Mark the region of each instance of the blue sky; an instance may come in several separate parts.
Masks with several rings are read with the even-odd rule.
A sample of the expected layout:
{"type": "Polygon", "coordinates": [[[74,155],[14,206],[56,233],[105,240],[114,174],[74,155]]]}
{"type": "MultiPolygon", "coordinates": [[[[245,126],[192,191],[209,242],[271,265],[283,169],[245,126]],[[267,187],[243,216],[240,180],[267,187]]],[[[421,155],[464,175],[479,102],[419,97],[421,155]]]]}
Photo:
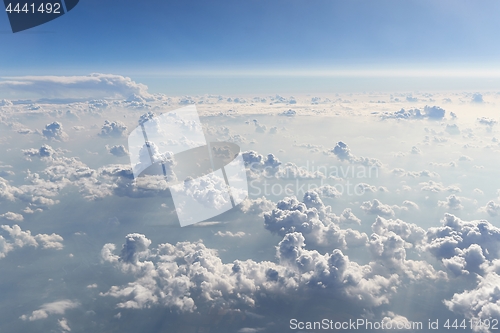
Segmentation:
{"type": "Polygon", "coordinates": [[[60,18],[27,31],[11,34],[6,15],[0,15],[0,43],[7,52],[0,52],[0,77],[30,75],[86,75],[92,73],[111,73],[127,76],[150,87],[150,91],[177,95],[213,93],[233,94],[272,93],[304,93],[337,91],[354,92],[365,91],[464,90],[495,89],[499,86],[500,68],[498,62],[500,51],[498,40],[500,3],[493,1],[405,1],[336,1],[332,0],[298,1],[294,0],[280,1],[158,1],[96,1],[82,0],[74,10],[60,18]],[[316,78],[308,81],[303,76],[316,78]],[[250,75],[259,79],[249,80],[250,75]],[[428,79],[415,78],[422,75],[428,79]],[[270,76],[278,79],[269,81],[270,76]]]}
{"type": "Polygon", "coordinates": [[[0,15],[0,39],[4,52],[0,52],[0,74],[11,75],[86,74],[90,72],[110,72],[128,75],[187,73],[235,74],[278,71],[291,74],[295,71],[384,68],[474,68],[482,66],[497,66],[500,49],[497,36],[500,26],[497,16],[500,3],[493,1],[476,2],[472,1],[280,1],[130,1],[82,1],[72,12],[45,25],[17,34],[10,34],[6,15],[0,15]]]}

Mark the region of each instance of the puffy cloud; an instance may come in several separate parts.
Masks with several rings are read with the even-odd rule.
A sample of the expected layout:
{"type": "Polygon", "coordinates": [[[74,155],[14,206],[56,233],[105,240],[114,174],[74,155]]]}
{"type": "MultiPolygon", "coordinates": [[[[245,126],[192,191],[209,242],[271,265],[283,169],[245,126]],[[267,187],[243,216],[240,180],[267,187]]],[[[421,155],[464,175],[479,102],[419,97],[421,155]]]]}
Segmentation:
{"type": "Polygon", "coordinates": [[[392,118],[399,119],[440,119],[444,118],[445,114],[445,110],[437,106],[425,106],[423,110],[417,109],[412,109],[408,110],[402,109],[400,111],[392,112],[385,112],[380,116],[384,119],[392,118]]]}
{"type": "Polygon", "coordinates": [[[26,320],[33,321],[47,318],[51,315],[64,315],[67,310],[75,308],[79,306],[79,303],[68,299],[64,299],[66,300],[61,300],[49,303],[44,304],[37,310],[33,311],[31,315],[23,315],[20,317],[22,320],[26,320]]]}
{"type": "Polygon", "coordinates": [[[0,199],[11,201],[13,201],[23,192],[14,186],[11,186],[7,180],[3,178],[0,177],[0,199]]]}
{"type": "Polygon", "coordinates": [[[461,199],[455,195],[453,194],[446,198],[446,201],[440,201],[439,200],[438,205],[444,207],[448,209],[455,210],[459,210],[463,209],[463,205],[461,203],[461,199]]]}
{"type": "Polygon", "coordinates": [[[369,201],[363,202],[363,204],[359,207],[368,214],[378,215],[387,217],[391,217],[395,215],[395,213],[393,209],[395,207],[385,204],[381,203],[379,200],[375,199],[371,202],[369,201]]]}
{"type": "Polygon", "coordinates": [[[482,103],[484,102],[482,94],[478,93],[474,93],[471,100],[472,103],[482,103]]]}
{"type": "Polygon", "coordinates": [[[475,188],[472,192],[473,194],[478,195],[484,195],[484,193],[481,189],[477,188],[475,188]]]}
{"type": "Polygon", "coordinates": [[[403,329],[413,330],[415,326],[414,326],[412,322],[408,320],[405,316],[399,315],[396,314],[390,311],[388,311],[388,312],[383,315],[385,315],[382,321],[384,325],[384,327],[393,327],[398,329],[405,330],[403,329]]]}
{"type": "Polygon", "coordinates": [[[414,109],[406,110],[402,108],[401,110],[393,112],[386,112],[381,115],[382,118],[385,119],[389,118],[402,119],[423,118],[423,115],[420,109],[414,109]]]}
{"type": "Polygon", "coordinates": [[[486,204],[487,205],[479,210],[482,211],[487,212],[490,216],[494,217],[497,216],[500,210],[500,204],[498,204],[492,200],[491,200],[486,204]]]}
{"type": "Polygon", "coordinates": [[[408,200],[404,200],[406,201],[403,201],[402,205],[405,207],[410,208],[416,210],[420,209],[419,208],[419,206],[414,202],[408,200]]]}
{"type": "Polygon", "coordinates": [[[228,146],[224,146],[222,147],[212,147],[212,151],[214,156],[217,157],[224,159],[231,159],[233,155],[232,154],[231,148],[228,146]]]}
{"type": "Polygon", "coordinates": [[[252,151],[247,151],[242,153],[243,158],[245,163],[245,165],[250,165],[255,164],[259,166],[264,164],[264,156],[257,153],[258,152],[252,151]]]}
{"type": "Polygon", "coordinates": [[[63,140],[67,137],[66,133],[63,132],[63,128],[61,123],[57,122],[52,122],[54,123],[49,124],[48,123],[42,131],[42,135],[48,139],[63,140]]]}
{"type": "Polygon", "coordinates": [[[431,106],[433,107],[426,106],[424,107],[425,117],[426,117],[434,119],[440,119],[444,118],[445,114],[445,110],[437,106],[431,106]]]}
{"type": "MultiPolygon", "coordinates": [[[[359,193],[363,193],[368,192],[374,193],[378,190],[376,186],[373,186],[366,183],[360,183],[356,185],[357,189],[361,190],[360,191],[359,193]]],[[[385,189],[387,188],[382,188],[385,189]]],[[[382,191],[384,191],[383,189],[382,191]]],[[[358,193],[357,191],[356,193],[358,193]]]]}
{"type": "Polygon", "coordinates": [[[261,174],[265,176],[274,176],[279,171],[281,163],[274,154],[268,154],[266,158],[262,155],[254,151],[247,151],[242,153],[242,155],[245,165],[249,170],[254,178],[261,174]]]}
{"type": "Polygon", "coordinates": [[[15,221],[19,222],[24,220],[24,219],[23,215],[11,212],[6,212],[8,213],[1,214],[0,217],[6,219],[6,220],[15,221]]]}
{"type": "Polygon", "coordinates": [[[174,155],[171,151],[161,152],[159,146],[153,142],[149,142],[143,144],[139,151],[139,160],[134,166],[134,170],[141,170],[144,168],[140,165],[144,164],[147,166],[151,165],[151,163],[157,163],[162,165],[163,171],[166,177],[168,182],[172,182],[177,180],[177,177],[173,169],[177,163],[174,155]]]}
{"type": "Polygon", "coordinates": [[[67,320],[64,318],[60,319],[62,320],[58,320],[58,323],[62,330],[65,331],[69,331],[67,332],[71,331],[71,329],[68,324],[67,320]]]}
{"type": "Polygon", "coordinates": [[[295,110],[289,109],[285,111],[284,111],[278,114],[281,116],[291,117],[296,116],[297,112],[295,110]]]}
{"type": "Polygon", "coordinates": [[[470,157],[465,155],[463,155],[459,157],[458,161],[463,162],[470,162],[474,160],[470,157]]]}
{"type": "Polygon", "coordinates": [[[324,174],[318,170],[314,171],[310,171],[306,168],[298,166],[294,163],[289,162],[284,164],[273,154],[269,154],[266,156],[260,154],[255,151],[252,150],[244,152],[242,154],[245,165],[249,171],[252,178],[256,178],[260,176],[267,177],[271,177],[289,179],[316,179],[327,178],[324,174]]]}
{"type": "Polygon", "coordinates": [[[429,165],[436,167],[454,168],[457,167],[457,163],[455,161],[451,161],[448,163],[442,163],[430,162],[429,165]]]}
{"type": "Polygon", "coordinates": [[[113,155],[119,157],[127,156],[129,153],[127,149],[126,149],[124,145],[116,145],[109,147],[107,145],[108,152],[113,155]]]}
{"type": "Polygon", "coordinates": [[[246,235],[245,232],[238,232],[234,233],[230,231],[223,232],[219,231],[214,235],[221,237],[238,238],[242,238],[246,235]]]}
{"type": "Polygon", "coordinates": [[[41,148],[37,149],[29,149],[23,150],[24,155],[30,157],[37,157],[41,158],[53,156],[56,153],[54,149],[50,146],[45,144],[41,148]]]}
{"type": "Polygon", "coordinates": [[[120,98],[127,98],[134,94],[146,98],[152,97],[147,91],[147,86],[134,82],[132,79],[118,75],[96,73],[85,76],[30,76],[5,78],[0,83],[0,91],[5,91],[24,95],[29,94],[36,97],[51,98],[95,99],[104,98],[109,98],[113,99],[120,98]]]}
{"type": "Polygon", "coordinates": [[[454,275],[458,276],[463,274],[466,275],[470,273],[474,273],[483,274],[483,268],[481,267],[486,261],[486,259],[481,248],[478,244],[471,244],[468,248],[455,250],[456,255],[450,258],[446,258],[442,259],[444,266],[451,271],[454,275]]]}
{"type": "Polygon", "coordinates": [[[303,202],[298,201],[295,197],[288,197],[278,202],[275,209],[264,214],[264,224],[266,229],[272,232],[283,236],[289,233],[298,232],[302,233],[310,243],[321,245],[332,245],[339,248],[346,248],[349,246],[357,246],[364,245],[367,240],[367,235],[358,231],[350,229],[340,229],[337,223],[350,221],[357,223],[358,219],[348,210],[344,211],[340,218],[331,212],[331,206],[325,206],[317,193],[313,191],[309,191],[304,194],[303,202]]]}
{"type": "Polygon", "coordinates": [[[134,178],[130,165],[115,164],[102,167],[94,171],[92,177],[78,182],[82,192],[87,199],[93,200],[112,195],[133,197],[131,198],[155,196],[167,196],[168,192],[168,187],[163,175],[159,176],[153,175],[147,175],[139,177],[134,185],[134,178]]]}
{"type": "Polygon", "coordinates": [[[441,227],[433,227],[428,229],[426,235],[426,243],[425,247],[437,258],[442,260],[444,266],[456,275],[469,274],[470,272],[481,274],[487,261],[495,260],[500,254],[500,229],[494,226],[490,222],[484,220],[467,222],[462,220],[451,214],[445,214],[441,227]]]}
{"type": "Polygon", "coordinates": [[[390,172],[394,175],[398,176],[402,176],[406,175],[406,170],[402,168],[394,168],[396,169],[392,169],[390,172]]]}
{"type": "Polygon", "coordinates": [[[446,124],[446,126],[445,131],[450,134],[455,135],[456,135],[460,134],[460,130],[457,124],[446,124]]]}
{"type": "MultiPolygon", "coordinates": [[[[230,198],[227,191],[227,186],[222,176],[222,175],[209,174],[195,179],[190,179],[182,184],[176,185],[170,188],[172,193],[184,196],[198,203],[207,208],[213,208],[219,210],[228,205],[230,205],[230,198]]],[[[184,208],[184,207],[178,205],[176,207],[178,212],[184,208]]],[[[187,209],[192,209],[192,207],[185,207],[187,209]]]]}
{"type": "Polygon", "coordinates": [[[123,135],[123,134],[127,129],[127,128],[123,123],[116,121],[111,122],[107,120],[105,120],[104,124],[101,129],[99,136],[104,137],[119,137],[123,135]]]}
{"type": "Polygon", "coordinates": [[[347,161],[353,164],[361,164],[370,167],[381,167],[382,163],[378,159],[363,157],[358,157],[352,154],[349,147],[343,142],[339,141],[334,148],[329,150],[328,152],[334,155],[342,161],[347,161]]]}
{"type": "MultiPolygon", "coordinates": [[[[377,306],[387,303],[399,281],[396,275],[381,276],[374,274],[368,265],[363,266],[351,261],[338,249],[323,255],[315,251],[305,249],[304,235],[295,232],[286,234],[277,247],[277,255],[278,263],[235,260],[233,263],[224,264],[218,256],[216,251],[208,248],[200,241],[194,243],[180,242],[175,245],[167,243],[161,244],[155,249],[150,249],[148,256],[137,262],[126,262],[113,253],[115,246],[107,243],[103,248],[102,258],[124,272],[132,273],[135,280],[123,286],[114,286],[99,295],[119,298],[118,308],[146,308],[157,305],[163,306],[183,312],[193,312],[200,306],[207,303],[212,307],[237,309],[243,307],[254,307],[260,298],[270,295],[277,297],[292,292],[307,296],[309,290],[321,290],[366,306],[377,306]]],[[[132,255],[138,258],[145,252],[142,248],[138,250],[141,255],[132,255]]],[[[126,238],[144,238],[135,235],[126,238]]]]}
{"type": "Polygon", "coordinates": [[[413,223],[408,223],[398,219],[394,220],[390,219],[385,219],[379,216],[378,216],[375,221],[372,225],[372,231],[377,234],[382,236],[386,236],[391,232],[397,235],[403,239],[407,243],[405,247],[411,246],[409,247],[418,247],[424,243],[426,232],[425,230],[413,223]]]}
{"type": "Polygon", "coordinates": [[[427,170],[424,170],[416,172],[412,171],[408,171],[406,174],[406,176],[414,178],[425,177],[439,177],[439,175],[438,173],[427,170]]]}
{"type": "Polygon", "coordinates": [[[335,155],[341,160],[350,160],[354,158],[354,157],[351,153],[349,147],[344,143],[340,141],[336,145],[331,152],[335,155]]]}
{"type": "MultiPolygon", "coordinates": [[[[53,159],[44,159],[48,166],[39,174],[32,174],[27,178],[32,183],[29,185],[23,185],[18,188],[13,189],[21,193],[14,197],[30,203],[30,205],[43,206],[40,202],[35,203],[32,196],[33,194],[45,196],[46,205],[56,204],[56,200],[48,201],[50,197],[58,195],[59,191],[70,184],[76,186],[85,199],[92,200],[102,199],[107,196],[113,195],[135,197],[139,197],[155,195],[164,195],[168,192],[165,180],[162,176],[148,176],[140,177],[135,187],[133,174],[129,164],[113,164],[104,166],[97,169],[92,169],[78,159],[61,156],[55,156],[53,159]]],[[[172,176],[169,162],[175,162],[166,159],[166,166],[167,176],[172,176]]],[[[163,154],[154,157],[163,157],[163,154]]]]}
{"type": "Polygon", "coordinates": [[[481,118],[477,118],[477,120],[480,124],[490,126],[492,126],[498,123],[498,121],[494,119],[486,117],[479,117],[481,118]]]}
{"type": "Polygon", "coordinates": [[[315,189],[312,190],[316,192],[323,198],[337,198],[342,196],[342,193],[335,188],[334,186],[328,185],[323,185],[315,189]]]}
{"type": "Polygon", "coordinates": [[[11,106],[14,104],[9,100],[5,99],[1,99],[3,100],[0,100],[0,107],[7,106],[11,106]]]}
{"type": "Polygon", "coordinates": [[[456,186],[451,186],[445,187],[442,183],[429,180],[431,181],[419,183],[421,187],[421,191],[427,191],[436,193],[445,191],[455,193],[461,192],[460,188],[456,186]]]}
{"type": "Polygon", "coordinates": [[[358,194],[357,189],[361,190],[359,191],[360,195],[366,192],[376,193],[374,192],[389,192],[389,190],[387,187],[383,186],[379,186],[378,188],[375,186],[365,183],[361,183],[357,184],[355,190],[358,194]]]}
{"type": "Polygon", "coordinates": [[[424,248],[426,231],[414,224],[408,223],[401,220],[388,220],[378,216],[376,220],[372,225],[373,234],[370,236],[369,247],[373,260],[370,265],[375,273],[382,274],[396,273],[401,274],[412,280],[431,279],[447,279],[446,273],[440,271],[436,271],[428,262],[407,259],[407,250],[413,249],[420,253],[424,248]]]}
{"type": "MultiPolygon", "coordinates": [[[[15,175],[15,173],[13,171],[9,170],[1,170],[2,167],[7,167],[5,166],[0,166],[0,177],[4,177],[3,178],[15,175]]],[[[12,166],[8,166],[9,168],[12,166]]]]}
{"type": "Polygon", "coordinates": [[[396,273],[402,274],[412,280],[429,279],[446,279],[446,274],[440,271],[436,272],[430,263],[423,261],[410,260],[406,258],[407,253],[406,246],[406,242],[398,235],[392,231],[384,230],[385,235],[381,235],[374,233],[370,236],[369,245],[369,249],[373,259],[370,263],[374,273],[383,275],[396,273]]]}
{"type": "Polygon", "coordinates": [[[42,248],[47,249],[55,249],[60,250],[64,247],[62,243],[63,239],[62,236],[53,233],[53,234],[50,235],[46,234],[38,234],[34,236],[38,243],[42,245],[42,248]]]}
{"type": "Polygon", "coordinates": [[[90,109],[94,110],[97,109],[105,109],[110,106],[111,102],[103,99],[93,99],[87,102],[87,103],[90,109]]]}
{"type": "Polygon", "coordinates": [[[182,105],[189,105],[194,104],[196,103],[191,96],[186,96],[179,99],[179,104],[182,105]]]}
{"type": "MultiPolygon", "coordinates": [[[[442,261],[447,268],[457,276],[464,275],[475,277],[478,284],[473,288],[459,293],[455,293],[451,299],[444,301],[445,305],[452,311],[476,322],[480,320],[490,320],[500,315],[500,294],[498,286],[500,282],[500,249],[498,242],[500,235],[500,229],[483,220],[467,222],[450,215],[446,215],[443,222],[447,229],[443,231],[444,227],[440,228],[443,246],[438,246],[437,256],[443,257],[442,261]]],[[[473,330],[477,332],[490,332],[487,326],[474,325],[473,330]]]]}
{"type": "Polygon", "coordinates": [[[275,206],[274,202],[270,200],[266,199],[266,197],[260,197],[262,198],[252,199],[248,198],[241,203],[241,204],[237,206],[240,207],[241,211],[245,213],[253,214],[257,215],[261,215],[265,212],[271,211],[275,206]]]}
{"type": "Polygon", "coordinates": [[[448,308],[448,309],[469,319],[472,319],[473,329],[476,332],[482,332],[484,333],[491,332],[487,326],[478,324],[479,320],[483,321],[487,319],[491,323],[492,318],[496,319],[500,317],[500,290],[498,286],[500,285],[500,276],[496,273],[489,273],[484,277],[480,277],[476,288],[459,293],[455,293],[450,300],[445,300],[444,303],[448,308]]]}
{"type": "Polygon", "coordinates": [[[54,234],[54,233],[50,235],[46,234],[42,234],[32,235],[30,231],[23,231],[18,225],[10,226],[6,225],[2,225],[1,228],[9,234],[10,242],[2,237],[5,252],[0,252],[0,258],[5,257],[6,254],[15,248],[21,248],[27,246],[38,247],[40,244],[43,249],[55,249],[60,250],[64,247],[62,243],[63,239],[60,235],[54,234]]]}
{"type": "Polygon", "coordinates": [[[421,150],[418,147],[414,146],[413,146],[411,150],[411,153],[414,154],[418,155],[421,154],[421,150]]]}
{"type": "Polygon", "coordinates": [[[49,206],[58,202],[49,198],[57,195],[61,189],[70,184],[79,186],[83,192],[90,192],[94,190],[99,186],[103,188],[108,187],[110,189],[117,186],[109,182],[101,183],[104,179],[98,179],[98,176],[104,176],[102,170],[93,170],[79,160],[75,158],[60,157],[53,155],[51,159],[43,159],[49,165],[40,173],[33,173],[28,170],[28,174],[25,180],[29,185],[22,185],[17,188],[11,187],[11,191],[16,192],[15,197],[36,206],[49,206]]]}
{"type": "Polygon", "coordinates": [[[0,235],[0,258],[4,258],[7,254],[7,253],[11,252],[14,248],[14,244],[11,244],[13,243],[7,241],[4,237],[0,235]]]}
{"type": "Polygon", "coordinates": [[[141,258],[148,257],[149,252],[148,249],[151,244],[151,241],[141,234],[134,233],[126,236],[126,241],[122,248],[120,255],[120,258],[123,262],[133,264],[137,264],[141,258]]]}
{"type": "Polygon", "coordinates": [[[34,236],[32,236],[30,231],[23,231],[17,224],[11,227],[7,225],[2,225],[1,228],[7,232],[12,240],[11,244],[17,247],[21,248],[26,246],[30,246],[37,247],[38,243],[34,236]]]}
{"type": "Polygon", "coordinates": [[[51,198],[56,197],[63,188],[70,184],[78,186],[84,192],[92,192],[96,187],[116,186],[110,185],[100,184],[96,178],[97,172],[75,158],[60,157],[53,155],[49,158],[42,159],[49,165],[40,173],[32,173],[28,171],[28,175],[25,179],[29,184],[23,185],[16,189],[20,192],[16,196],[16,198],[28,203],[32,206],[43,208],[56,204],[59,201],[51,198]]]}
{"type": "Polygon", "coordinates": [[[346,208],[340,215],[340,223],[352,223],[360,225],[361,224],[361,220],[355,216],[351,209],[350,208],[346,208]]]}
{"type": "MultiPolygon", "coordinates": [[[[284,164],[273,154],[268,154],[266,157],[254,151],[247,151],[242,154],[246,166],[249,172],[250,177],[257,178],[260,176],[269,178],[272,177],[283,179],[323,179],[328,177],[324,173],[320,171],[321,168],[317,168],[318,170],[310,170],[306,167],[302,167],[290,162],[284,164]]],[[[335,178],[332,171],[332,175],[328,176],[331,178],[335,178]]],[[[325,167],[322,171],[327,171],[325,167]]]]}
{"type": "Polygon", "coordinates": [[[292,104],[296,104],[296,101],[294,97],[292,96],[291,96],[288,98],[279,95],[275,95],[275,96],[270,98],[273,104],[281,103],[292,104]]]}
{"type": "Polygon", "coordinates": [[[367,266],[363,267],[351,261],[343,254],[341,250],[336,249],[330,254],[321,255],[316,251],[304,250],[305,240],[301,233],[294,232],[286,235],[280,243],[277,249],[280,264],[292,270],[305,277],[307,285],[338,289],[344,288],[344,292],[353,297],[357,292],[357,297],[363,301],[375,305],[379,305],[387,302],[388,298],[382,296],[376,289],[381,287],[386,290],[389,286],[398,283],[392,274],[387,280],[377,275],[375,280],[368,280],[364,277],[372,275],[371,270],[367,266]],[[379,279],[383,280],[379,286],[374,281],[379,279]]]}
{"type": "Polygon", "coordinates": [[[259,124],[257,120],[255,119],[254,118],[254,123],[256,132],[260,133],[264,133],[267,131],[267,127],[268,126],[264,125],[259,124]]]}

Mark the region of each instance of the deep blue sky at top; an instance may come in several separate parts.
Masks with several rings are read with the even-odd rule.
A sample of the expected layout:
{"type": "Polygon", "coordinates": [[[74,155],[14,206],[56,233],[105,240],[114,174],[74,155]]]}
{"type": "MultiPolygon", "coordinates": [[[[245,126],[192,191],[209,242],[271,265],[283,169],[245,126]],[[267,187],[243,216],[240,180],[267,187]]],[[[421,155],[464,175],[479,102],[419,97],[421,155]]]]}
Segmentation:
{"type": "Polygon", "coordinates": [[[497,66],[500,53],[500,1],[421,0],[415,1],[361,0],[265,0],[233,0],[229,1],[209,0],[183,0],[176,1],[154,0],[82,0],[75,9],[62,17],[39,27],[15,34],[11,34],[6,14],[0,13],[0,76],[63,74],[86,74],[93,72],[124,74],[160,74],[204,71],[219,72],[256,71],[325,69],[430,66],[497,66]]]}

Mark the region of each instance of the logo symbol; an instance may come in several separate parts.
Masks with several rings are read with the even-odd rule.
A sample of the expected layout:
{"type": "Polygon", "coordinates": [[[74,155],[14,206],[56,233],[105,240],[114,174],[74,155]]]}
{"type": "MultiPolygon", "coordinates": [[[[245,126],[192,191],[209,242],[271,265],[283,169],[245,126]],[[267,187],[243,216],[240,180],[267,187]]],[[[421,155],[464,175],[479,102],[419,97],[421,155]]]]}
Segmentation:
{"type": "Polygon", "coordinates": [[[235,144],[227,142],[216,142],[208,143],[204,135],[201,123],[195,105],[186,107],[156,116],[150,112],[139,120],[140,125],[129,134],[128,141],[131,165],[137,186],[151,186],[153,181],[155,187],[170,188],[177,215],[181,226],[191,225],[211,218],[227,211],[239,204],[248,196],[248,186],[245,167],[240,148],[235,144]],[[149,177],[138,177],[141,175],[149,175],[149,177]]]}
{"type": "Polygon", "coordinates": [[[78,4],[79,0],[4,0],[6,10],[12,30],[15,33],[35,27],[55,19],[63,15],[71,10],[78,4]]]}

